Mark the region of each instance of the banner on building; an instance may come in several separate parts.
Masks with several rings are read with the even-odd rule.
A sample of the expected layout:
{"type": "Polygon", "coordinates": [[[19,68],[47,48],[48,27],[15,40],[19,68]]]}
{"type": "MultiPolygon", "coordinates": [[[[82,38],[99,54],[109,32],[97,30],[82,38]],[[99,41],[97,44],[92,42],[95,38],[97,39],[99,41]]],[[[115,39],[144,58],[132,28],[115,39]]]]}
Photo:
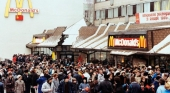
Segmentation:
{"type": "Polygon", "coordinates": [[[161,22],[165,22],[170,21],[170,10],[166,10],[168,11],[158,11],[154,12],[142,13],[136,13],[136,23],[140,24],[141,23],[150,23],[161,22]]]}

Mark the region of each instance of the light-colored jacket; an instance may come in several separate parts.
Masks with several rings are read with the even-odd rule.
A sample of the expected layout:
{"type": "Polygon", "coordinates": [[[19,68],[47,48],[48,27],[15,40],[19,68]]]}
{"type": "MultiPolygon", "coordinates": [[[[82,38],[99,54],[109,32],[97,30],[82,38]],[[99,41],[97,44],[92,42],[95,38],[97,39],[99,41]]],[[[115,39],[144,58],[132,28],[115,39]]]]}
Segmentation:
{"type": "Polygon", "coordinates": [[[47,83],[47,81],[44,83],[43,84],[41,90],[43,93],[52,93],[52,91],[49,91],[52,89],[50,85],[50,84],[47,83]]]}
{"type": "Polygon", "coordinates": [[[24,93],[25,89],[25,84],[23,80],[17,80],[15,83],[15,93],[24,93]]]}
{"type": "Polygon", "coordinates": [[[56,79],[53,78],[51,86],[52,90],[53,90],[52,93],[56,93],[59,85],[59,81],[60,80],[56,79]]]}

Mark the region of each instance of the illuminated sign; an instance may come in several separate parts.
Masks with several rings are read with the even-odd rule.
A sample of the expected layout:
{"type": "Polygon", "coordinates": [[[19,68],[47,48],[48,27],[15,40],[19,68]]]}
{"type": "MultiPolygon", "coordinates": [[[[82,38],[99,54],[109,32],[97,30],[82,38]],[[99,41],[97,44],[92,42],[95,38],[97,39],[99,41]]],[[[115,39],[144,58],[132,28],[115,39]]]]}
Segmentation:
{"type": "Polygon", "coordinates": [[[109,36],[108,43],[108,47],[113,47],[111,48],[118,47],[125,47],[140,48],[146,48],[147,46],[147,42],[145,37],[143,36],[139,36],[139,38],[114,38],[114,36],[109,36]]]}
{"type": "Polygon", "coordinates": [[[32,41],[32,43],[38,43],[38,44],[43,42],[44,40],[45,42],[45,37],[34,37],[32,41]]]}
{"type": "Polygon", "coordinates": [[[18,17],[19,14],[21,18],[22,17],[23,20],[23,16],[22,13],[29,13],[31,18],[35,17],[34,16],[34,13],[39,13],[39,9],[33,9],[31,0],[27,0],[28,2],[29,9],[25,9],[21,7],[23,7],[23,1],[25,0],[15,0],[16,4],[16,8],[10,8],[10,6],[11,0],[7,0],[5,11],[4,17],[5,16],[7,19],[9,15],[9,13],[17,13],[16,17],[18,17]]]}

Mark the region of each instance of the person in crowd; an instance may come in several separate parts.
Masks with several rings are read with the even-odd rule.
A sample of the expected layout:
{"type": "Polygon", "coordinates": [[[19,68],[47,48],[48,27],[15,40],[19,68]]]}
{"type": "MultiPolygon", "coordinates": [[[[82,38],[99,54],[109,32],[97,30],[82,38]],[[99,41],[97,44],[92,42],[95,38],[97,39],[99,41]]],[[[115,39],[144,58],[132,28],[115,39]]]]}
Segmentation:
{"type": "Polygon", "coordinates": [[[105,80],[104,76],[103,69],[99,69],[98,80],[99,85],[101,82],[105,80]]]}
{"type": "Polygon", "coordinates": [[[54,93],[52,92],[53,90],[51,86],[51,83],[53,78],[49,78],[45,83],[43,83],[41,90],[43,93],[54,93]]]}
{"type": "Polygon", "coordinates": [[[51,86],[53,91],[51,92],[53,93],[57,93],[57,91],[59,84],[58,74],[56,73],[54,73],[53,76],[52,82],[51,86]]]}
{"type": "Polygon", "coordinates": [[[23,80],[22,81],[22,76],[20,75],[18,75],[17,78],[19,80],[15,81],[15,93],[24,93],[25,89],[25,84],[23,80]]]}
{"type": "Polygon", "coordinates": [[[41,90],[43,83],[46,82],[47,79],[45,78],[43,73],[41,73],[39,78],[37,79],[38,89],[38,93],[43,93],[41,90]]]}
{"type": "Polygon", "coordinates": [[[157,89],[159,86],[159,79],[162,77],[158,76],[157,76],[153,83],[154,84],[154,88],[156,92],[157,90],[157,89]]]}
{"type": "Polygon", "coordinates": [[[73,77],[72,82],[73,86],[74,90],[73,88],[74,92],[74,93],[78,93],[78,83],[75,77],[74,79],[73,77]]]}
{"type": "Polygon", "coordinates": [[[57,93],[73,93],[75,91],[73,86],[72,82],[69,81],[69,77],[67,76],[65,76],[64,79],[64,81],[61,81],[58,87],[57,93]]]}
{"type": "Polygon", "coordinates": [[[85,77],[84,76],[83,81],[79,86],[79,91],[80,89],[81,93],[86,93],[90,92],[90,86],[88,82],[87,83],[87,78],[85,77]],[[88,88],[89,88],[89,89],[88,90],[88,88]]]}
{"type": "Polygon", "coordinates": [[[23,74],[22,78],[25,84],[25,89],[24,93],[30,93],[31,83],[31,78],[29,74],[28,75],[28,70],[25,70],[24,72],[24,76],[23,74]]]}
{"type": "Polygon", "coordinates": [[[85,72],[84,72],[83,76],[87,78],[87,82],[90,78],[90,75],[87,68],[85,68],[85,72]]]}
{"type": "Polygon", "coordinates": [[[49,74],[49,72],[47,68],[45,71],[44,69],[44,77],[46,77],[47,81],[51,76],[49,74]]]}
{"type": "Polygon", "coordinates": [[[165,83],[165,88],[166,90],[161,93],[170,93],[170,77],[168,77],[167,81],[165,83]]]}
{"type": "Polygon", "coordinates": [[[154,81],[157,76],[158,76],[162,77],[161,76],[160,68],[156,68],[156,72],[154,74],[152,78],[152,82],[154,82],[154,81]]]}
{"type": "Polygon", "coordinates": [[[35,69],[33,68],[31,71],[31,76],[30,74],[31,78],[31,93],[35,93],[37,90],[37,82],[36,82],[39,76],[37,74],[35,69]]]}
{"type": "Polygon", "coordinates": [[[140,93],[141,91],[140,85],[135,81],[135,77],[131,77],[131,84],[129,86],[128,93],[140,93]]]}
{"type": "MultiPolygon", "coordinates": [[[[105,80],[101,82],[100,83],[98,88],[98,92],[102,91],[100,92],[102,93],[113,93],[114,90],[112,84],[108,79],[109,79],[109,75],[105,74],[104,76],[105,80]]],[[[119,93],[121,93],[120,91],[119,93]]]]}
{"type": "Polygon", "coordinates": [[[4,93],[4,84],[2,82],[2,76],[0,74],[0,93],[4,93]]]}
{"type": "Polygon", "coordinates": [[[73,78],[76,78],[78,85],[82,82],[82,78],[78,73],[78,69],[76,67],[75,72],[73,75],[73,78]]]}
{"type": "Polygon", "coordinates": [[[159,80],[159,85],[160,85],[157,90],[156,93],[164,93],[162,92],[166,90],[164,84],[165,86],[165,80],[161,78],[159,80]]]}
{"type": "Polygon", "coordinates": [[[5,83],[6,85],[6,93],[14,93],[15,89],[15,81],[13,75],[12,77],[12,72],[8,72],[8,76],[5,83]]]}

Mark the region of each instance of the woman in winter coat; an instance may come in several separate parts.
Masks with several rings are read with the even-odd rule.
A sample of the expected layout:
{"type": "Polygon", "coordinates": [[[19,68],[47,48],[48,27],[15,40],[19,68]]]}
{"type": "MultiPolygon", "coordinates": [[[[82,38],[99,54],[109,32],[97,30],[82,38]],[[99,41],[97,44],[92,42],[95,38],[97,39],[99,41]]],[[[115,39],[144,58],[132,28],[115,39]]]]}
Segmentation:
{"type": "Polygon", "coordinates": [[[37,79],[38,89],[38,93],[43,93],[41,90],[43,83],[46,82],[47,79],[45,78],[43,72],[42,74],[41,72],[40,77],[41,78],[37,79]]]}
{"type": "Polygon", "coordinates": [[[8,76],[5,83],[6,85],[6,93],[14,93],[15,87],[15,81],[12,75],[12,71],[11,73],[8,73],[8,76]]]}
{"type": "Polygon", "coordinates": [[[41,90],[43,93],[52,93],[53,90],[52,90],[51,86],[52,78],[50,78],[44,83],[43,84],[41,90]]]}
{"type": "Polygon", "coordinates": [[[54,72],[52,81],[51,86],[53,91],[52,92],[52,93],[56,93],[58,88],[59,84],[58,74],[56,72],[55,74],[54,72]]]}
{"type": "Polygon", "coordinates": [[[15,93],[24,93],[25,89],[25,84],[23,80],[22,81],[22,76],[20,75],[18,75],[17,78],[18,79],[15,83],[15,93]]]}
{"type": "Polygon", "coordinates": [[[85,78],[87,77],[83,78],[83,84],[82,82],[79,86],[79,90],[82,92],[80,93],[86,93],[90,92],[90,86],[87,82],[87,78],[85,78]]]}

